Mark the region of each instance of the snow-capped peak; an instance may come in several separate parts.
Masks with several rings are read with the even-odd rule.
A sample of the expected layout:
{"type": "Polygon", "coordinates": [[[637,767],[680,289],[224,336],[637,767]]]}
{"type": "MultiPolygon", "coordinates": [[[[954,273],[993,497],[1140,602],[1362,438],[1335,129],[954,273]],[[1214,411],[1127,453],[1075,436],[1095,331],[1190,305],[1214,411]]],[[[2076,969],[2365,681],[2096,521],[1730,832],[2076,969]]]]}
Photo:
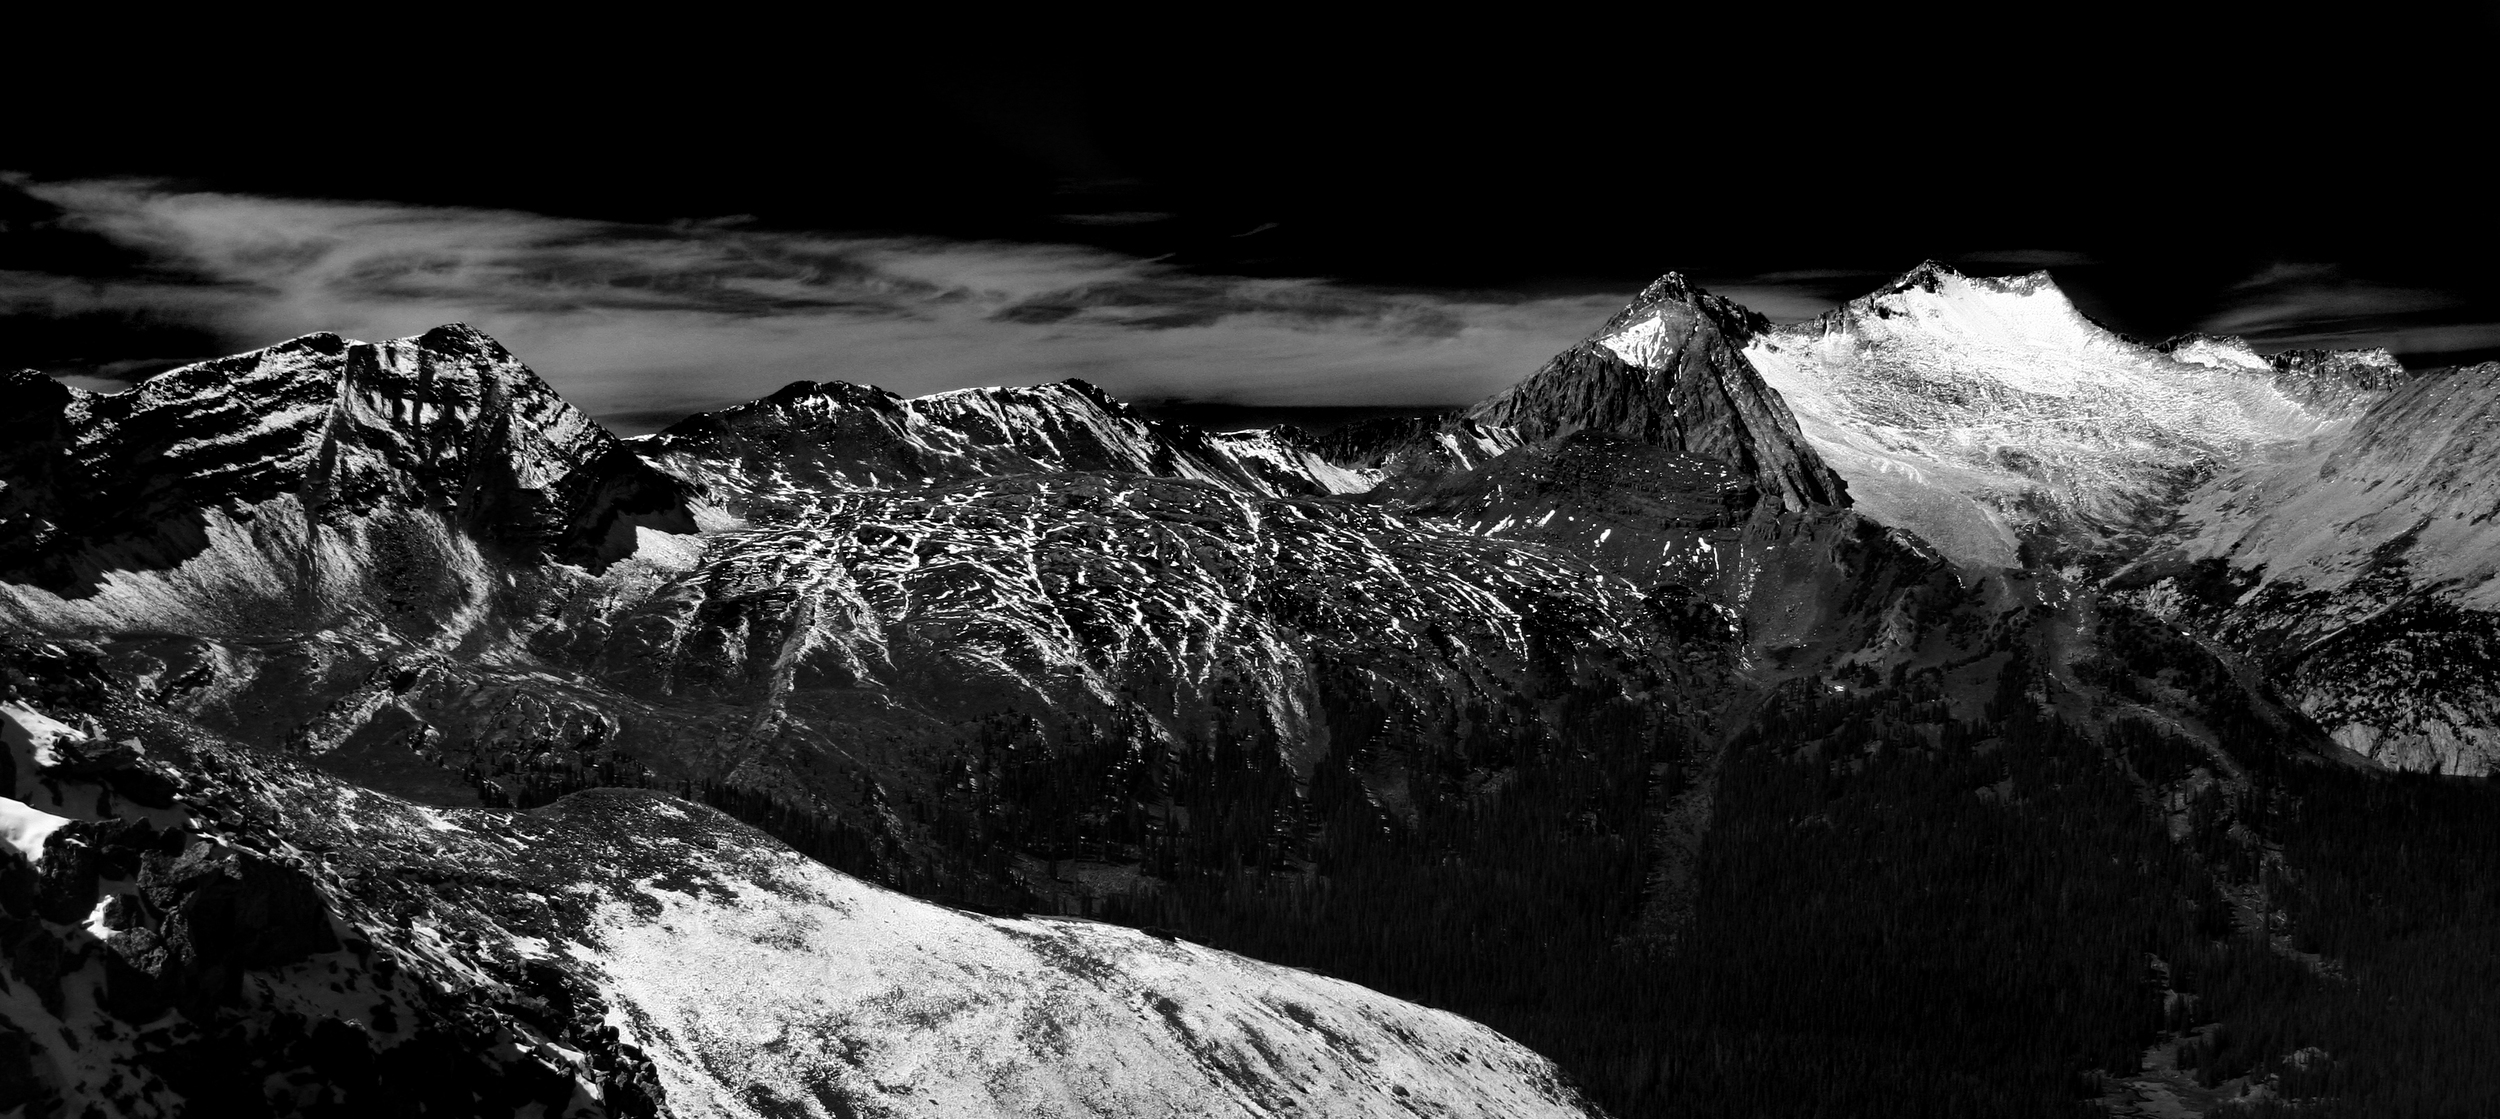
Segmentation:
{"type": "Polygon", "coordinates": [[[1956,557],[1990,566],[2015,562],[2016,530],[2042,522],[2119,526],[2162,506],[2180,481],[2257,445],[2305,438],[2341,413],[2292,388],[2270,363],[2234,339],[2187,339],[2167,355],[2110,331],[2077,309],[2047,273],[1977,278],[1930,260],[1814,321],[1782,329],[1749,345],[1745,355],[1796,412],[1806,436],[1848,481],[1870,515],[1918,533],[1956,557]]]}
{"type": "MultiPolygon", "coordinates": [[[[1823,315],[1815,324],[1823,334],[1849,334],[1878,342],[1907,336],[1960,347],[2071,352],[2090,349],[2133,348],[2126,340],[2080,313],[2047,271],[2004,277],[1972,277],[1935,261],[1926,261],[1874,292],[1823,315]]],[[[2007,363],[2002,371],[2027,392],[2072,391],[2062,369],[2007,363]]]]}
{"type": "Polygon", "coordinates": [[[1620,337],[1666,318],[1697,316],[1708,321],[1715,329],[1737,343],[1770,329],[1769,319],[1752,309],[1704,290],[1681,273],[1669,271],[1650,283],[1624,308],[1589,337],[1604,345],[1606,340],[1620,337]]]}

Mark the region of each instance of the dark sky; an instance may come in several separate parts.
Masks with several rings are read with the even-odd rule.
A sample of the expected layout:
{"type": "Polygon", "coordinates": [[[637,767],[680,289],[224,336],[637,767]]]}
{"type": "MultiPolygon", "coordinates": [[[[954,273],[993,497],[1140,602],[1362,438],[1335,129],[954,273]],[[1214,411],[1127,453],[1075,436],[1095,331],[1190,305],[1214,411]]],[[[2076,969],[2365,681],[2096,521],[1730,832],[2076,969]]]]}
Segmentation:
{"type": "MultiPolygon", "coordinates": [[[[223,50],[174,43],[98,59],[21,56],[19,88],[62,92],[16,111],[0,164],[39,183],[139,176],[171,189],[497,210],[642,225],[743,216],[748,229],[1092,246],[1199,277],[1318,278],[1371,291],[1486,292],[1517,298],[1626,292],[1667,268],[1738,288],[1766,282],[1838,300],[1930,256],[1998,272],[2047,261],[2086,311],[2139,337],[2232,323],[2279,345],[2351,335],[2395,343],[2418,363],[2500,354],[2500,225],[2484,173],[2500,100],[2488,75],[2500,29],[2489,4],[2407,15],[2381,4],[2313,18],[2253,7],[2186,18],[2095,6],[1968,9],[1861,4],[1845,16],[1815,8],[1654,8],[1604,19],[1523,8],[1458,27],[1453,11],[1376,32],[1330,23],[1283,27],[1250,10],[1204,27],[985,26],[814,30],[678,21],[617,33],[521,38],[470,24],[343,30],[223,50]]],[[[12,200],[0,268],[55,274],[180,270],[179,262],[62,228],[44,202],[12,200]]],[[[18,360],[82,346],[21,324],[0,340],[18,360]]],[[[106,314],[92,329],[165,325],[106,314]]]]}

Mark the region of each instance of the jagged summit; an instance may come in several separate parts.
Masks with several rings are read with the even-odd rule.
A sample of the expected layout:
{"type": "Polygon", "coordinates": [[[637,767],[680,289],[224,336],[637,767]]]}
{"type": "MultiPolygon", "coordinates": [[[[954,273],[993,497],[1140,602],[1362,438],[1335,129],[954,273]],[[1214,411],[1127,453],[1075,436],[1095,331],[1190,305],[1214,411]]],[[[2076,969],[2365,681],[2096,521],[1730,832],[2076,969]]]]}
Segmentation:
{"type": "Polygon", "coordinates": [[[1969,276],[1943,263],[1928,259],[1866,295],[1853,299],[1805,324],[1784,328],[1781,334],[1851,335],[1880,341],[1903,334],[1960,340],[1969,344],[2067,349],[2135,349],[2137,344],[2079,311],[2047,271],[1999,277],[1969,276]]]}
{"type": "Polygon", "coordinates": [[[2406,386],[2415,376],[2390,352],[2382,348],[2351,350],[2295,349],[2275,353],[2268,360],[2281,390],[2308,405],[2340,415],[2352,415],[2406,386]]]}
{"type": "Polygon", "coordinates": [[[2334,416],[2351,416],[2409,382],[2413,376],[2393,354],[2382,348],[2348,350],[2292,349],[2260,356],[2246,338],[2190,332],[2158,342],[2155,349],[2182,363],[2272,377],[2281,393],[2305,406],[2334,416]]]}
{"type": "Polygon", "coordinates": [[[1722,332],[1732,337],[1749,337],[1770,329],[1769,320],[1760,313],[1700,288],[1680,272],[1670,271],[1650,283],[1625,307],[1596,332],[1597,337],[1619,334],[1654,316],[1659,306],[1671,304],[1692,307],[1706,314],[1722,332]]]}
{"type": "Polygon", "coordinates": [[[638,450],[733,505],[762,507],[797,500],[806,492],[930,484],[1024,474],[1093,471],[1200,480],[1258,495],[1316,495],[1367,490],[1377,478],[1340,469],[1316,453],[1310,441],[1289,432],[1208,433],[1189,425],[1152,421],[1089,382],[1073,379],[1045,385],[967,388],[908,399],[881,388],[838,382],[798,381],[756,401],[693,416],[633,443],[638,450]]]}
{"type": "Polygon", "coordinates": [[[1947,277],[1961,279],[1967,278],[1957,268],[1929,257],[1905,271],[1883,290],[1898,291],[1913,287],[1921,287],[1931,291],[1947,277]]]}
{"type": "Polygon", "coordinates": [[[1930,258],[1909,269],[1869,297],[1906,292],[1914,289],[1933,293],[1955,284],[1967,285],[1990,292],[2023,295],[2053,293],[2064,298],[2051,273],[2045,270],[2002,276],[1972,276],[1948,264],[1930,258]]]}
{"type": "Polygon", "coordinates": [[[1589,429],[1727,461],[1790,509],[1848,503],[1847,488],[1804,440],[1786,404],[1767,388],[1741,349],[1771,326],[1762,315],[1699,288],[1672,271],[1654,282],[1591,337],[1555,357],[1528,378],[1468,410],[1469,420],[1515,429],[1522,439],[1542,440],[1589,429]]]}
{"type": "Polygon", "coordinates": [[[210,548],[215,523],[240,523],[283,498],[308,526],[338,526],[376,514],[428,513],[481,542],[595,568],[633,550],[635,523],[691,529],[684,485],[651,469],[491,338],[464,324],[447,324],[410,338],[367,344],[322,331],[242,354],[169,370],[119,393],[91,393],[17,374],[0,391],[0,576],[76,597],[94,592],[108,572],[168,569],[210,548]]]}

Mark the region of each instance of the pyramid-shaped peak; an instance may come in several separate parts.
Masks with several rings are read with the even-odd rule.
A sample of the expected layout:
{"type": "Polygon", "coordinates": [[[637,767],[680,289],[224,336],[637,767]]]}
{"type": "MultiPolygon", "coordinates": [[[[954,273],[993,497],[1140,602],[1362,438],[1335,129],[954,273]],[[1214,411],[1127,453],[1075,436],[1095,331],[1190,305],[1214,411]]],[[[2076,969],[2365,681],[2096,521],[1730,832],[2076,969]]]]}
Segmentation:
{"type": "Polygon", "coordinates": [[[1690,303],[1705,293],[1680,271],[1669,271],[1651,282],[1638,294],[1633,302],[1634,307],[1648,306],[1670,301],[1690,303]]]}
{"type": "Polygon", "coordinates": [[[1758,312],[1701,288],[1680,272],[1669,271],[1650,283],[1623,309],[1591,336],[1592,340],[1615,336],[1667,314],[1679,311],[1702,317],[1738,344],[1770,329],[1769,320],[1758,312]]]}
{"type": "Polygon", "coordinates": [[[1677,451],[1719,458],[1790,509],[1847,503],[1845,487],[1805,442],[1785,404],[1761,380],[1742,352],[1751,339],[1770,332],[1769,320],[1757,312],[1701,289],[1672,271],[1646,287],[1636,299],[1586,340],[1557,356],[1522,381],[1470,408],[1467,418],[1483,425],[1510,429],[1526,440],[1543,440],[1591,430],[1677,451]]]}
{"type": "Polygon", "coordinates": [[[1904,291],[1914,288],[1933,291],[1948,280],[1968,279],[1965,275],[1948,264],[1931,258],[1923,261],[1903,273],[1885,287],[1890,291],[1904,291]]]}

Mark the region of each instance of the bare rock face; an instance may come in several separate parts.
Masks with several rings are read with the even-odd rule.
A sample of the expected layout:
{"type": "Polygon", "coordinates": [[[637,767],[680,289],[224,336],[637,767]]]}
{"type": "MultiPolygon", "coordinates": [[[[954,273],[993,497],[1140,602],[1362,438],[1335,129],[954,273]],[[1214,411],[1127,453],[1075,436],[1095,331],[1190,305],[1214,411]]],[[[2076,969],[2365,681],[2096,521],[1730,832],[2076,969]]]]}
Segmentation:
{"type": "Polygon", "coordinates": [[[2413,375],[2386,349],[2346,350],[2294,349],[2273,354],[2269,362],[2286,394],[2317,407],[2340,412],[2354,412],[2404,386],[2413,375]]]}
{"type": "Polygon", "coordinates": [[[1590,429],[1728,462],[1788,510],[1848,503],[1847,487],[1806,441],[1785,402],[1765,384],[1743,352],[1747,342],[1770,329],[1761,315],[1694,287],[1680,274],[1670,273],[1656,281],[1587,340],[1562,353],[1520,383],[1470,409],[1468,419],[1513,429],[1530,442],[1590,429]]]}
{"type": "MultiPolygon", "coordinates": [[[[237,430],[293,432],[247,464],[254,479],[191,494],[211,545],[162,569],[116,574],[86,599],[0,581],[0,605],[37,631],[98,637],[126,688],[204,726],[385,791],[446,806],[534,802],[593,778],[731,784],[814,806],[945,795],[949,764],[990,719],[1035,719],[1072,734],[1110,727],[1129,745],[1101,752],[1131,782],[1223,743],[1243,744],[1293,788],[1327,757],[1359,753],[1383,723],[1438,728],[1450,711],[1471,712],[1467,750],[1525,753],[1547,733],[1538,711],[1570,704],[1678,712],[1692,706],[1649,660],[1657,644],[1678,642],[1642,604],[1660,565],[1615,566],[1553,541],[1506,538],[1347,496],[1382,480],[1481,466],[1518,447],[1512,432],[1457,417],[1353,441],[1153,423],[1083,383],[954,392],[908,400],[869,387],[806,383],[627,444],[609,440],[481,338],[451,330],[377,347],[317,336],[261,354],[173,372],[116,398],[63,397],[88,446],[135,445],[179,403],[237,430]],[[553,523],[521,499],[577,474],[682,497],[683,522],[618,515],[631,544],[597,565],[509,544],[553,523]],[[630,469],[599,468],[612,454],[647,455],[630,469]]],[[[1392,805],[1466,778],[1389,755],[1362,763],[1374,797],[1392,805]]],[[[1711,518],[1732,524],[1750,509],[1727,508],[1723,459],[1630,443],[1683,464],[1653,480],[1702,487],[1711,518]]],[[[923,812],[882,836],[882,867],[945,857],[923,812]]],[[[37,462],[78,465],[107,488],[154,484],[136,453],[37,462]]],[[[1620,543],[1669,559],[1662,539],[1627,532],[1620,543]]],[[[1717,632],[1693,656],[1716,664],[1733,638],[1717,632]]]]}
{"type": "Polygon", "coordinates": [[[1111,472],[1202,481],[1260,496],[1309,496],[1362,491],[1376,482],[1376,473],[1342,469],[1319,454],[1309,440],[1288,432],[1209,433],[1185,424],[1151,421],[1087,382],[1074,380],[1042,386],[968,389],[909,399],[875,387],[836,382],[796,382],[758,401],[691,417],[657,434],[633,441],[634,448],[661,466],[702,483],[715,499],[734,509],[809,502],[822,493],[945,483],[1034,473],[1111,472]]]}
{"type": "Polygon", "coordinates": [[[601,567],[634,549],[634,524],[691,530],[684,484],[650,468],[486,336],[453,324],[413,338],[369,345],[318,333],[258,351],[168,371],[131,390],[104,396],[72,389],[27,371],[0,382],[0,578],[73,599],[93,595],[108,573],[166,571],[209,551],[219,529],[249,521],[272,502],[284,502],[311,524],[335,529],[379,515],[427,513],[490,547],[538,560],[601,567]]]}
{"type": "Polygon", "coordinates": [[[1456,410],[1433,417],[1387,417],[1361,421],[1319,436],[1302,438],[1325,460],[1376,481],[1373,492],[1407,483],[1425,482],[1478,467],[1522,445],[1520,434],[1511,428],[1481,423],[1456,410]]]}

